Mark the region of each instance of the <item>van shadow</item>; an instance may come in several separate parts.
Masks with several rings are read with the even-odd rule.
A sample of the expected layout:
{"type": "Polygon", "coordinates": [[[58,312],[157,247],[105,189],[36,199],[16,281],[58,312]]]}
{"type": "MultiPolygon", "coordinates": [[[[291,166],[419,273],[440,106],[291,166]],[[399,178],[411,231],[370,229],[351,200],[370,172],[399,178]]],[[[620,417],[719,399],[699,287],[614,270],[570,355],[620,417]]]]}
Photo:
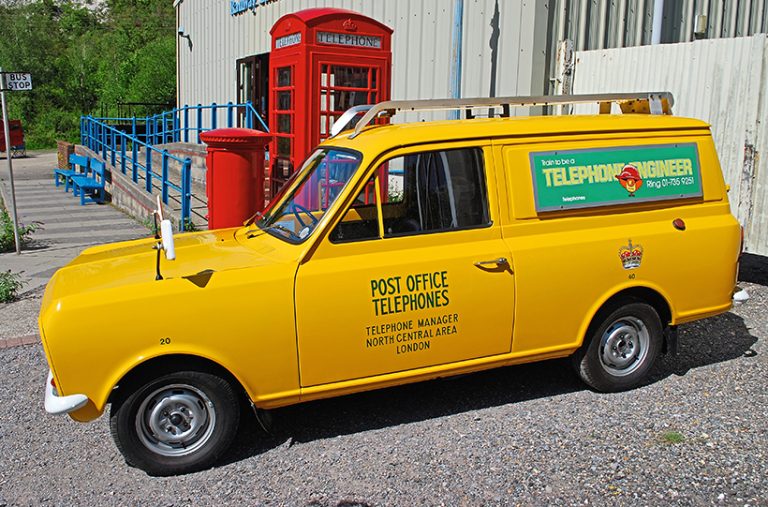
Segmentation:
{"type": "MultiPolygon", "coordinates": [[[[455,377],[424,382],[306,403],[270,411],[272,421],[271,434],[265,434],[250,411],[245,414],[236,443],[220,463],[225,465],[246,459],[283,445],[289,446],[350,434],[439,418],[471,411],[577,392],[588,388],[572,372],[569,358],[502,368],[455,377]]],[[[758,339],[750,334],[742,318],[731,313],[683,326],[679,335],[680,353],[676,356],[661,356],[645,385],[656,383],[672,375],[684,375],[692,369],[757,354],[751,349],[758,339]]]]}
{"type": "Polygon", "coordinates": [[[749,282],[765,286],[768,286],[768,257],[758,255],[745,253],[740,257],[739,268],[739,281],[749,282]]]}

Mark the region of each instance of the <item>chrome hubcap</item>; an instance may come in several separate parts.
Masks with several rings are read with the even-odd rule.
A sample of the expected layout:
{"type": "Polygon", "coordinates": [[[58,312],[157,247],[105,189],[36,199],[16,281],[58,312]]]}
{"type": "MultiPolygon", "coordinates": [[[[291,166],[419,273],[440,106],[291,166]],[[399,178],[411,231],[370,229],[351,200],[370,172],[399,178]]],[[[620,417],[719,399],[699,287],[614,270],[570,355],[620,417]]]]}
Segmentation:
{"type": "Polygon", "coordinates": [[[183,456],[194,452],[206,443],[210,437],[215,426],[216,414],[213,404],[203,392],[193,386],[178,384],[158,389],[145,398],[137,413],[136,426],[139,438],[148,449],[165,456],[183,456]]]}
{"type": "Polygon", "coordinates": [[[647,354],[650,340],[647,327],[641,320],[633,317],[624,317],[613,322],[606,330],[601,339],[599,352],[602,367],[610,374],[616,376],[625,376],[630,374],[642,365],[647,354]]]}

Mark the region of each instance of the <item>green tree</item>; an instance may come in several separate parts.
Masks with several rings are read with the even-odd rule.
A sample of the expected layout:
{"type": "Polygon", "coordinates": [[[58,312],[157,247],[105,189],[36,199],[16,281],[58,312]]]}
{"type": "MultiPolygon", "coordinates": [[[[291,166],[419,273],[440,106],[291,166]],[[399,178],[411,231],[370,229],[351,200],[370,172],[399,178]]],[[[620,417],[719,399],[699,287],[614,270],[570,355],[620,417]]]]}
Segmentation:
{"type": "Polygon", "coordinates": [[[77,140],[79,136],[79,117],[84,114],[115,114],[116,103],[125,101],[171,103],[175,100],[175,14],[171,2],[164,0],[107,0],[106,4],[90,5],[86,2],[71,0],[4,0],[0,10],[0,64],[5,70],[31,72],[33,81],[33,91],[13,93],[10,100],[10,115],[24,121],[28,148],[52,147],[57,139],[77,140]]]}

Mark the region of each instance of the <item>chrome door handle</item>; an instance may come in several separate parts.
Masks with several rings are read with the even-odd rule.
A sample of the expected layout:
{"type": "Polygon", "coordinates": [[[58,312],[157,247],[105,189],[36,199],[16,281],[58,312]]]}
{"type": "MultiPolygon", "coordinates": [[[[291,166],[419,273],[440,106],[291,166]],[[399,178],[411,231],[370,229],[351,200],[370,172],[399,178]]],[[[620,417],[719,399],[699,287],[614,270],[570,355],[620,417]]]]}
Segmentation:
{"type": "Polygon", "coordinates": [[[483,261],[475,261],[474,264],[475,266],[496,265],[507,265],[509,264],[508,260],[504,257],[501,257],[496,259],[483,261]]]}

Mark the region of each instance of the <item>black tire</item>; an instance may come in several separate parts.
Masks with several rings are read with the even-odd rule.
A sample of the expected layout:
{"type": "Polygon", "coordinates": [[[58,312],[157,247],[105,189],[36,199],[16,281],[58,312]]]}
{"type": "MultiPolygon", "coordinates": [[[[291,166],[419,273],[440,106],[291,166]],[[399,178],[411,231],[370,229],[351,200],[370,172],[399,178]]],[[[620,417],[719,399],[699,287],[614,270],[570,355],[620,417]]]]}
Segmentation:
{"type": "Polygon", "coordinates": [[[151,475],[162,476],[182,474],[207,468],[213,465],[230,446],[237,432],[240,414],[238,398],[230,383],[214,375],[195,371],[185,371],[168,374],[153,380],[134,390],[122,403],[113,404],[110,417],[111,432],[117,446],[128,464],[139,468],[151,475]]]}
{"type": "Polygon", "coordinates": [[[639,302],[626,302],[617,308],[599,314],[589,329],[584,345],[573,355],[573,365],[577,373],[584,382],[595,390],[603,392],[614,392],[626,390],[636,386],[644,380],[659,354],[662,343],[662,325],[658,314],[652,306],[639,302]]]}

